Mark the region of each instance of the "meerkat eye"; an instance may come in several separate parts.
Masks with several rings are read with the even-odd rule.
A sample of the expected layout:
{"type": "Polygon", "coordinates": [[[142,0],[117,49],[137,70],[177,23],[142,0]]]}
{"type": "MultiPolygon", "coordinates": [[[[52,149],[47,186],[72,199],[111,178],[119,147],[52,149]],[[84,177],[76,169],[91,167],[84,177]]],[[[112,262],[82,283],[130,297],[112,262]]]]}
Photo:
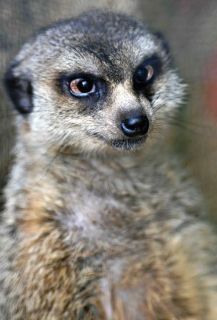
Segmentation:
{"type": "Polygon", "coordinates": [[[69,88],[72,95],[79,97],[85,97],[92,93],[94,93],[96,90],[96,86],[93,80],[84,78],[77,78],[72,80],[71,80],[69,84],[69,88]]]}
{"type": "Polygon", "coordinates": [[[146,65],[146,66],[139,68],[136,73],[134,77],[134,81],[139,84],[142,84],[147,83],[153,78],[154,74],[154,68],[150,65],[146,65]]]}
{"type": "Polygon", "coordinates": [[[161,67],[161,62],[159,57],[155,55],[145,60],[142,64],[137,67],[133,76],[133,85],[135,90],[137,90],[141,91],[145,90],[153,83],[156,78],[160,73],[162,68],[161,67]]]}

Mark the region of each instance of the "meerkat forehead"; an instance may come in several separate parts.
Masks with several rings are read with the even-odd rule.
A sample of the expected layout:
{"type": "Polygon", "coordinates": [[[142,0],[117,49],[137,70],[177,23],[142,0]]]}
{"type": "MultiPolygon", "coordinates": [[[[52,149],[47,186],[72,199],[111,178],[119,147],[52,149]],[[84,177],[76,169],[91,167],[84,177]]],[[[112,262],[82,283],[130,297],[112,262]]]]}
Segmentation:
{"type": "MultiPolygon", "coordinates": [[[[85,13],[75,18],[66,21],[60,22],[42,31],[31,41],[25,45],[17,57],[18,62],[25,60],[25,66],[22,65],[22,71],[26,68],[27,70],[34,71],[36,76],[38,72],[43,72],[43,64],[45,61],[48,68],[52,62],[52,67],[64,71],[70,70],[76,63],[76,68],[85,69],[85,72],[102,73],[105,75],[107,69],[108,74],[117,80],[121,81],[127,73],[127,70],[131,70],[137,66],[143,59],[157,52],[164,57],[164,54],[154,36],[143,23],[141,23],[126,15],[98,10],[85,13]]],[[[16,71],[19,73],[19,66],[16,71]]]]}

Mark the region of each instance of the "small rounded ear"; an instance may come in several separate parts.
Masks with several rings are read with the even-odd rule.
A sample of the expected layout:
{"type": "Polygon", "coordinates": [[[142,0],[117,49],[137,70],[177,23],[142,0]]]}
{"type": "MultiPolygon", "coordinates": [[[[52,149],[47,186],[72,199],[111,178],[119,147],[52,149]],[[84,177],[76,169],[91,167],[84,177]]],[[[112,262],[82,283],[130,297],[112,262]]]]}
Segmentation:
{"type": "Polygon", "coordinates": [[[4,83],[8,94],[12,101],[15,107],[19,112],[23,114],[27,114],[31,112],[33,109],[33,93],[31,81],[26,77],[24,76],[15,76],[14,73],[13,66],[6,71],[4,79],[4,83]]]}
{"type": "Polygon", "coordinates": [[[161,32],[154,32],[154,36],[160,41],[163,48],[167,55],[170,57],[170,49],[169,45],[164,36],[161,32]]]}

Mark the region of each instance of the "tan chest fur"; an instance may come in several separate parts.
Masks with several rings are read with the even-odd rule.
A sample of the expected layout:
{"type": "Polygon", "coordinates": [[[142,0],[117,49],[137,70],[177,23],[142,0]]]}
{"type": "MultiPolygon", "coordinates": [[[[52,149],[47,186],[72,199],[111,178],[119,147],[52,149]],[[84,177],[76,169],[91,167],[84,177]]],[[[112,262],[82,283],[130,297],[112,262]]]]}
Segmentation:
{"type": "MultiPolygon", "coordinates": [[[[15,205],[17,214],[8,219],[8,225],[12,227],[15,223],[18,234],[11,244],[15,251],[12,255],[14,276],[7,283],[12,301],[17,301],[10,310],[12,319],[23,319],[23,314],[28,319],[78,319],[157,319],[203,319],[208,310],[201,303],[206,295],[206,279],[201,274],[213,261],[204,261],[194,267],[194,261],[189,261],[190,255],[205,245],[199,238],[201,233],[205,232],[206,226],[196,224],[195,218],[197,206],[192,197],[197,195],[188,187],[190,202],[184,194],[179,182],[168,165],[150,167],[138,173],[138,162],[135,169],[128,163],[128,170],[123,170],[123,164],[102,160],[94,160],[89,163],[76,159],[61,168],[58,158],[43,176],[37,175],[34,183],[29,183],[28,173],[23,180],[23,191],[17,195],[20,201],[8,203],[8,218],[15,205]],[[194,226],[194,235],[198,237],[196,247],[190,245],[191,226],[194,226]],[[172,199],[180,193],[180,198],[173,207],[172,199]],[[169,194],[162,190],[162,185],[170,190],[169,194]],[[184,213],[183,208],[192,213],[190,217],[184,213]],[[153,179],[153,170],[157,179],[153,179]],[[24,186],[28,181],[28,189],[24,186]]],[[[13,179],[20,179],[19,171],[15,173],[13,179]]],[[[183,183],[188,183],[183,175],[183,183]]],[[[214,319],[211,314],[208,319],[214,319]]]]}

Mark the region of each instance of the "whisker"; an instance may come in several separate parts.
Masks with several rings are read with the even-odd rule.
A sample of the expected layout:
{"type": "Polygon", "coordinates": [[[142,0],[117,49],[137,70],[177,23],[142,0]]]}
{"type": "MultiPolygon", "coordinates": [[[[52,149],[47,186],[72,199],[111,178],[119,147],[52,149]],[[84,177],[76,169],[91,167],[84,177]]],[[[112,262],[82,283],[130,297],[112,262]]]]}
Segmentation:
{"type": "Polygon", "coordinates": [[[198,123],[189,121],[186,119],[181,119],[175,116],[167,115],[166,117],[158,118],[157,121],[162,121],[162,123],[175,126],[181,129],[185,130],[190,133],[195,134],[199,134],[208,137],[211,135],[213,136],[213,134],[217,134],[217,125],[215,126],[210,125],[205,123],[198,123]]]}
{"type": "MultiPolygon", "coordinates": [[[[168,115],[168,117],[174,120],[183,121],[187,124],[191,126],[199,127],[205,129],[211,129],[213,128],[208,122],[208,124],[204,122],[200,122],[200,123],[190,120],[188,116],[188,119],[186,116],[180,120],[180,116],[183,116],[183,114],[179,115],[168,115]]],[[[217,129],[217,122],[216,124],[216,131],[217,129]]]]}

